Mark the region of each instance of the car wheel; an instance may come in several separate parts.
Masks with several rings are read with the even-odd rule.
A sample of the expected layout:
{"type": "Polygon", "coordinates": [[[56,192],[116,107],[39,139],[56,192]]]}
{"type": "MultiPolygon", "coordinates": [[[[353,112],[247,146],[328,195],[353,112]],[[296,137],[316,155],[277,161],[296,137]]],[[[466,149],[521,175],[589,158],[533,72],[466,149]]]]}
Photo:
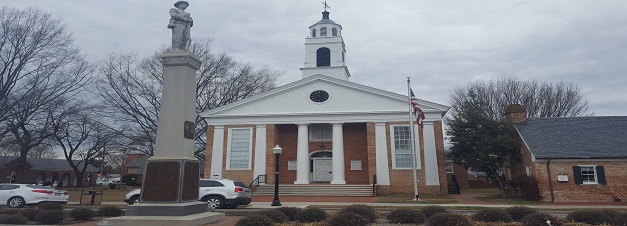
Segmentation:
{"type": "Polygon", "coordinates": [[[13,197],[8,200],[8,205],[12,208],[20,208],[24,206],[25,204],[25,200],[21,197],[13,197]]]}
{"type": "Polygon", "coordinates": [[[233,204],[231,205],[230,205],[226,208],[231,209],[235,209],[239,206],[234,204],[233,204]]]}
{"type": "Polygon", "coordinates": [[[223,198],[216,196],[210,196],[206,198],[203,201],[207,203],[209,207],[212,207],[216,209],[220,209],[225,207],[224,200],[223,198]]]}
{"type": "Polygon", "coordinates": [[[132,197],[129,201],[129,205],[131,205],[139,203],[140,201],[138,196],[136,196],[132,197]]]}

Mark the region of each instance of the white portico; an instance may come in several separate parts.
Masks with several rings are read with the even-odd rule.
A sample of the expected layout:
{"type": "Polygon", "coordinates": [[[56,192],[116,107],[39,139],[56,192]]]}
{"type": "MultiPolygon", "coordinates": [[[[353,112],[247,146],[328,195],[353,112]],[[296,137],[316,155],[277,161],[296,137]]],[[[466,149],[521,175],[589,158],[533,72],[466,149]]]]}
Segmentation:
{"type": "MultiPolygon", "coordinates": [[[[408,147],[409,143],[408,100],[407,96],[355,83],[349,81],[350,74],[345,64],[346,50],[341,34],[342,26],[329,19],[329,12],[324,11],[322,20],[309,27],[309,36],[305,40],[305,63],[302,72],[302,79],[276,88],[272,90],[202,113],[208,125],[206,172],[207,177],[237,179],[247,183],[261,175],[268,175],[267,183],[272,181],[275,161],[272,150],[278,143],[283,149],[279,163],[281,184],[305,184],[318,183],[341,184],[372,184],[375,177],[379,185],[388,187],[389,191],[402,190],[408,180],[411,184],[411,153],[408,147]]],[[[434,186],[433,191],[440,190],[442,180],[439,175],[444,166],[441,120],[449,107],[419,99],[420,104],[426,115],[425,128],[414,127],[420,153],[417,157],[420,182],[424,186],[434,186]]]]}

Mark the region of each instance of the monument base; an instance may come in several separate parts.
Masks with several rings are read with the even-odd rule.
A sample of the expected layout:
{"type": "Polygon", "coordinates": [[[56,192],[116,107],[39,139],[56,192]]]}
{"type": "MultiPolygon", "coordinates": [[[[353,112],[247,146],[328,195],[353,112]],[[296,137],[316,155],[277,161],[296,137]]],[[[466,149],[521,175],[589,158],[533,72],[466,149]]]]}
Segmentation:
{"type": "Polygon", "coordinates": [[[114,226],[136,226],[140,225],[153,226],[170,226],[174,225],[179,226],[195,226],[213,223],[223,220],[225,215],[224,213],[210,212],[205,212],[191,215],[183,216],[125,216],[121,217],[107,218],[98,223],[99,226],[109,225],[114,226]]]}
{"type": "Polygon", "coordinates": [[[126,209],[126,216],[183,216],[190,215],[207,212],[208,210],[208,204],[203,202],[195,201],[196,202],[178,203],[138,203],[133,205],[129,205],[126,209]]]}
{"type": "Polygon", "coordinates": [[[182,202],[192,202],[198,200],[199,187],[198,183],[200,177],[198,160],[191,158],[184,158],[176,159],[170,156],[153,156],[147,160],[146,169],[143,180],[141,196],[141,200],[145,203],[182,202]]]}

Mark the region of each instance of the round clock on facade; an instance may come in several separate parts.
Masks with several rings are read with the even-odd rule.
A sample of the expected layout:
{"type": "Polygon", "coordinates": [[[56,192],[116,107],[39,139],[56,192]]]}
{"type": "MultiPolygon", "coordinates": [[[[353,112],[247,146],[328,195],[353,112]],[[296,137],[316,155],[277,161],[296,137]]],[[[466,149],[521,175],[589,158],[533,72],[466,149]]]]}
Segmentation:
{"type": "Polygon", "coordinates": [[[313,101],[319,103],[327,101],[329,99],[329,95],[326,91],[320,90],[316,90],[311,93],[309,97],[311,101],[313,101]]]}

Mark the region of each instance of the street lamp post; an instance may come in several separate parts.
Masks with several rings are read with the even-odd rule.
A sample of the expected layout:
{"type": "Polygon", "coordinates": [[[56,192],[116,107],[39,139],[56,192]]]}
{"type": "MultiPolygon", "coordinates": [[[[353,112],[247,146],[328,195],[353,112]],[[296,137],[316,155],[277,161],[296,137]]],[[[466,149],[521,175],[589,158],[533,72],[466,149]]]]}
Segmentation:
{"type": "Polygon", "coordinates": [[[281,206],[278,195],[279,187],[279,164],[280,154],[282,153],[282,149],[277,143],[276,147],[273,148],[273,152],[275,156],[275,186],[274,199],[271,205],[272,206],[281,206]]]}

